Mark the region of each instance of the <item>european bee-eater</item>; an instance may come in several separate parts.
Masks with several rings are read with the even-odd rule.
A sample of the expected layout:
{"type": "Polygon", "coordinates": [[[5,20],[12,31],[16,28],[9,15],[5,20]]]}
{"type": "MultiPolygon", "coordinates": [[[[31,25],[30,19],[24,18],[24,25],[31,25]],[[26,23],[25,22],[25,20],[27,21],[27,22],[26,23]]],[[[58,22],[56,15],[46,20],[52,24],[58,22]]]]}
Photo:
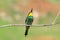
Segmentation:
{"type": "Polygon", "coordinates": [[[32,26],[33,18],[33,10],[32,8],[28,15],[25,21],[26,26],[25,35],[26,37],[28,35],[28,31],[30,27],[31,24],[32,26]]]}

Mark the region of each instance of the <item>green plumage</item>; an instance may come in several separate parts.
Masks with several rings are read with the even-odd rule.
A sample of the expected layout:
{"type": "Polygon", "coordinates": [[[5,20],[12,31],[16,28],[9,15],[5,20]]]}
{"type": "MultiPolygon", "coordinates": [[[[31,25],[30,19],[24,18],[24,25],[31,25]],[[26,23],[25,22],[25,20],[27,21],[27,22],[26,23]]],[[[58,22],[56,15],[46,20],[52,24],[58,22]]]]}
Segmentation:
{"type": "Polygon", "coordinates": [[[32,25],[33,20],[33,16],[27,16],[27,17],[25,21],[26,24],[28,25],[32,25]]]}

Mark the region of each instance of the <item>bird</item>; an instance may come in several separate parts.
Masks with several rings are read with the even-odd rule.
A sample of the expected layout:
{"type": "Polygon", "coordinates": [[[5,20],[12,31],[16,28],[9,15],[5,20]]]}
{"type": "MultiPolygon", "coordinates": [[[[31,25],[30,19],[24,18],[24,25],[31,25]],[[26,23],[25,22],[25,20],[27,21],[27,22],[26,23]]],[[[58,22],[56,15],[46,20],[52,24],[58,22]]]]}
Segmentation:
{"type": "Polygon", "coordinates": [[[26,27],[25,34],[25,38],[28,34],[29,29],[33,22],[33,7],[30,12],[29,12],[25,21],[26,27]]]}

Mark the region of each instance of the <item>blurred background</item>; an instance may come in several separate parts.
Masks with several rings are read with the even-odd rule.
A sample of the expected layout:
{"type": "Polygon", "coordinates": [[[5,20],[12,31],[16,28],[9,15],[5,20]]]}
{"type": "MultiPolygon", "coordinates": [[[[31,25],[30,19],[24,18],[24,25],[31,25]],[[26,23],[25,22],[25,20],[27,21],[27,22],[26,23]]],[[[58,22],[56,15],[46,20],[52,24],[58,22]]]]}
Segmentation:
{"type": "MultiPolygon", "coordinates": [[[[60,0],[0,0],[0,25],[11,24],[15,23],[18,24],[26,24],[24,22],[26,18],[28,13],[30,12],[31,8],[33,8],[34,22],[33,24],[48,24],[52,23],[56,16],[60,10],[60,0]]],[[[32,27],[30,28],[28,36],[25,38],[24,34],[25,30],[25,26],[20,27],[14,26],[15,27],[11,26],[11,27],[0,28],[0,40],[60,40],[60,25],[58,24],[54,26],[51,26],[47,27],[49,26],[43,27],[32,27]]],[[[60,22],[60,16],[58,16],[58,20],[57,18],[56,23],[60,22]]]]}

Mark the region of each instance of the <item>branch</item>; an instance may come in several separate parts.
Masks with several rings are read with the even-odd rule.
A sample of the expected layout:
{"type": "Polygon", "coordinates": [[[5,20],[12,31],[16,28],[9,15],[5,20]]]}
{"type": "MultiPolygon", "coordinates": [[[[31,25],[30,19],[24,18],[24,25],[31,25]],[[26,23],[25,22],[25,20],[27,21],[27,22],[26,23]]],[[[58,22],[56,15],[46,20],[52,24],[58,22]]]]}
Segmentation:
{"type": "Polygon", "coordinates": [[[4,25],[0,26],[0,28],[8,27],[15,26],[19,27],[28,26],[36,27],[40,27],[51,26],[58,24],[60,24],[60,21],[59,23],[51,24],[35,24],[31,25],[21,24],[12,24],[4,25]]]}
{"type": "Polygon", "coordinates": [[[8,25],[4,25],[0,26],[1,27],[5,27],[16,26],[25,26],[25,24],[6,24],[8,25]]]}

